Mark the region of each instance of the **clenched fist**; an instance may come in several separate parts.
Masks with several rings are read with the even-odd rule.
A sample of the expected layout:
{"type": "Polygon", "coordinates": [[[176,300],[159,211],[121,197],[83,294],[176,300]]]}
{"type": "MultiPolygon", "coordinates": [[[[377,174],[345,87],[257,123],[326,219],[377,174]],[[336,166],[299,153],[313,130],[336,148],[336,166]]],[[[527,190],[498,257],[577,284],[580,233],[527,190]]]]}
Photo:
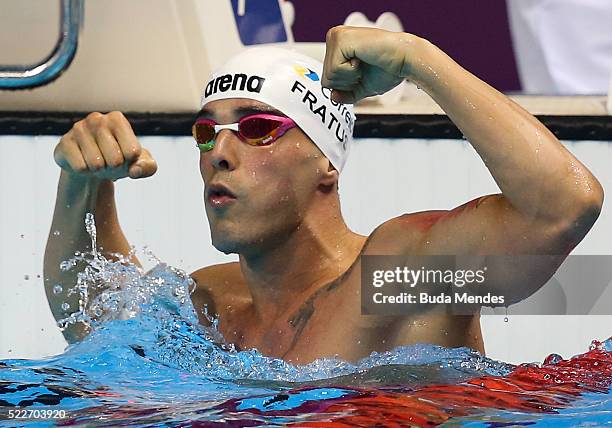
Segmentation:
{"type": "Polygon", "coordinates": [[[411,77],[411,62],[415,60],[418,45],[424,40],[412,34],[386,31],[381,29],[343,26],[337,26],[328,31],[326,39],[326,50],[324,62],[322,81],[323,86],[333,89],[332,96],[335,100],[345,103],[353,103],[367,97],[382,94],[398,85],[405,79],[411,77]]]}
{"type": "Polygon", "coordinates": [[[75,123],[71,130],[63,136],[54,151],[54,160],[63,169],[71,174],[91,176],[102,179],[116,180],[128,176],[133,179],[147,177],[153,175],[157,169],[157,165],[150,152],[142,147],[135,135],[129,122],[121,112],[113,112],[106,114],[95,112],[89,114],[86,118],[75,123]]]}

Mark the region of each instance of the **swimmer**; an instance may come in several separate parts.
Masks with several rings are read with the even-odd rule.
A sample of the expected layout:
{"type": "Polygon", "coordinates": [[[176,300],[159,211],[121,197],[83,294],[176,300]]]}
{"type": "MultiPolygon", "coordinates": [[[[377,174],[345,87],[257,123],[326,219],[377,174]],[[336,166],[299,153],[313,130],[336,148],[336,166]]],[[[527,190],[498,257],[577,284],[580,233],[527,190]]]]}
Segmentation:
{"type": "MultiPolygon", "coordinates": [[[[239,349],[257,348],[261,353],[303,365],[317,358],[338,356],[351,361],[405,344],[431,343],[449,347],[467,346],[484,353],[478,310],[469,315],[434,314],[426,311],[404,316],[361,315],[360,256],[365,254],[398,255],[466,254],[559,255],[551,262],[508,271],[503,278],[492,278],[492,288],[504,289],[516,302],[530,295],[545,283],[568,253],[585,237],[600,213],[604,194],[599,181],[537,119],[499,92],[461,67],[431,42],[412,34],[342,26],[332,28],[327,34],[324,64],[280,47],[257,47],[241,52],[213,74],[203,90],[201,107],[193,128],[213,246],[224,253],[237,254],[240,261],[204,267],[190,274],[198,285],[191,298],[199,315],[206,306],[209,313],[219,315],[219,331],[239,349]],[[368,237],[350,231],[341,214],[338,181],[350,149],[355,118],[351,103],[392,89],[406,78],[415,83],[439,104],[476,150],[502,191],[498,194],[485,195],[453,209],[408,213],[380,224],[368,237]]],[[[68,314],[60,308],[67,295],[52,293],[54,283],[75,283],[74,272],[60,272],[59,263],[90,244],[82,223],[86,212],[95,212],[98,243],[107,252],[128,253],[130,247],[119,223],[114,196],[114,180],[147,178],[158,168],[149,151],[142,147],[122,112],[104,114],[92,113],[75,124],[54,149],[54,159],[62,169],[51,231],[61,230],[61,236],[50,233],[45,254],[44,274],[50,306],[57,320],[68,314]]],[[[85,332],[74,325],[63,332],[68,342],[78,341],[85,332]]],[[[389,165],[373,164],[361,172],[367,176],[395,163],[389,158],[389,165]]]]}

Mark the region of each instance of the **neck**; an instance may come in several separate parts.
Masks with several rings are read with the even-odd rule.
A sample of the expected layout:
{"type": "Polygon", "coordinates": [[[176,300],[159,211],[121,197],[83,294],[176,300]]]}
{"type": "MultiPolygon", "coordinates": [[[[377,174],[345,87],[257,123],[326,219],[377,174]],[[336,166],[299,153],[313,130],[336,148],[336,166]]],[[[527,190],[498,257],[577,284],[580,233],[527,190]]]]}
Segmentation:
{"type": "Polygon", "coordinates": [[[351,231],[345,223],[340,213],[339,204],[331,204],[319,204],[323,213],[311,212],[291,234],[276,247],[262,251],[256,255],[240,255],[241,270],[251,293],[254,308],[257,318],[261,320],[277,319],[293,309],[320,288],[337,278],[349,268],[361,251],[366,238],[351,231]]]}

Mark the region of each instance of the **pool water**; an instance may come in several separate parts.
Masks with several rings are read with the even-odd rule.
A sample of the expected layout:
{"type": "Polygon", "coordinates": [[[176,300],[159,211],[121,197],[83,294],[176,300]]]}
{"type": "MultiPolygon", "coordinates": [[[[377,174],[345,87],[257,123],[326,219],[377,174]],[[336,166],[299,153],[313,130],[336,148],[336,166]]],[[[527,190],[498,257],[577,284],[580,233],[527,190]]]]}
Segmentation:
{"type": "MultiPolygon", "coordinates": [[[[215,328],[201,327],[189,297],[194,285],[186,273],[156,260],[156,267],[145,273],[124,258],[112,262],[93,250],[63,264],[63,269],[74,269],[80,259],[87,263],[72,291],[81,295],[81,308],[59,324],[85,322],[94,330],[81,342],[71,346],[61,355],[41,360],[5,360],[0,363],[0,426],[192,426],[196,427],[297,426],[337,427],[360,426],[465,426],[492,427],[515,426],[612,426],[612,400],[609,390],[612,383],[612,340],[593,343],[587,352],[566,360],[552,353],[542,364],[511,365],[489,359],[467,348],[447,348],[431,345],[402,346],[386,353],[375,353],[354,364],[337,359],[319,359],[307,365],[297,366],[263,355],[255,350],[238,352],[215,328]],[[91,292],[95,287],[105,290],[94,297],[91,292]]],[[[95,229],[92,217],[88,215],[87,226],[95,249],[95,229]]]]}

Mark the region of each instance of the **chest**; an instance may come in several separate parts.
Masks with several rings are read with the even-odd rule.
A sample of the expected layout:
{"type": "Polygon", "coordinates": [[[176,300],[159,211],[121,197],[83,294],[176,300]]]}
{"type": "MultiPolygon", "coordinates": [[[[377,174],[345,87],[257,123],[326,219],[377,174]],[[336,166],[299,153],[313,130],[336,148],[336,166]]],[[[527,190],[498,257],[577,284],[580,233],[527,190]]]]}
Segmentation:
{"type": "Polygon", "coordinates": [[[361,315],[360,270],[357,264],[352,270],[337,280],[321,288],[311,296],[293,308],[289,309],[275,320],[257,321],[252,311],[248,307],[221,315],[219,327],[225,338],[242,350],[255,348],[265,355],[281,358],[292,363],[301,364],[309,362],[317,358],[338,356],[343,359],[352,360],[368,355],[374,350],[383,350],[388,332],[386,323],[379,319],[361,315]]]}

